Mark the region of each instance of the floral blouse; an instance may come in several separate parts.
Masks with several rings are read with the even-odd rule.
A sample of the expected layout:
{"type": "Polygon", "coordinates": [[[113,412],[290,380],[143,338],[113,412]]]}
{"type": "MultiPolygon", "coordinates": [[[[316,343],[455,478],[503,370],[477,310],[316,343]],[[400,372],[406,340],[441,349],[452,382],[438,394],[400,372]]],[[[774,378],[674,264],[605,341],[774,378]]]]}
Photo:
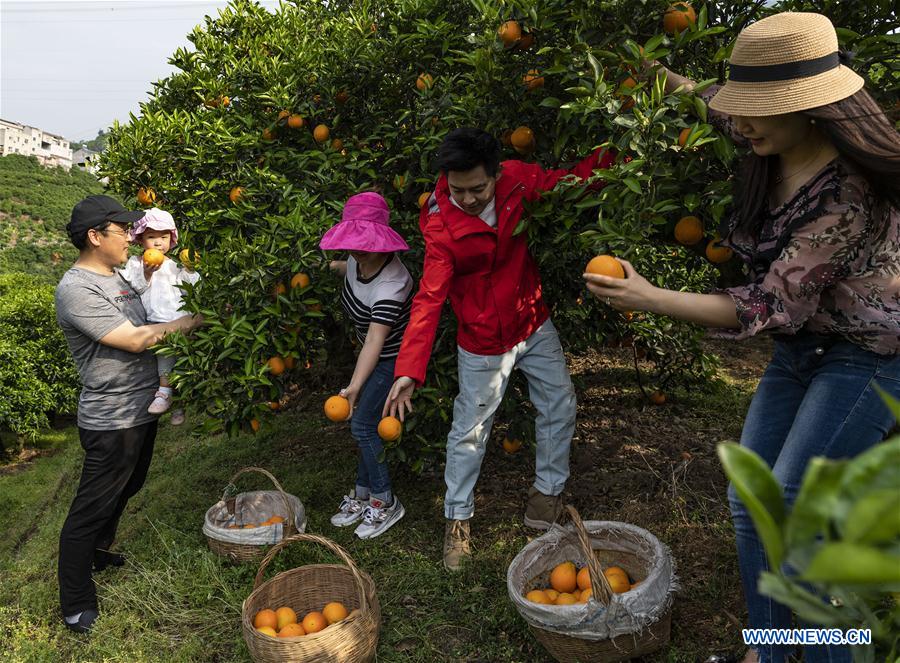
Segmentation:
{"type": "MultiPolygon", "coordinates": [[[[766,209],[758,238],[737,227],[733,219],[723,242],[747,265],[749,284],[717,291],[730,295],[735,304],[741,329],[714,329],[713,336],[740,340],[765,331],[791,335],[803,330],[818,334],[840,336],[877,354],[892,355],[900,353],[900,212],[879,201],[863,176],[837,157],[801,187],[790,199],[776,209],[766,209]]],[[[710,122],[740,139],[727,117],[710,110],[710,122]]],[[[709,97],[716,91],[713,87],[702,94],[709,97]]]]}

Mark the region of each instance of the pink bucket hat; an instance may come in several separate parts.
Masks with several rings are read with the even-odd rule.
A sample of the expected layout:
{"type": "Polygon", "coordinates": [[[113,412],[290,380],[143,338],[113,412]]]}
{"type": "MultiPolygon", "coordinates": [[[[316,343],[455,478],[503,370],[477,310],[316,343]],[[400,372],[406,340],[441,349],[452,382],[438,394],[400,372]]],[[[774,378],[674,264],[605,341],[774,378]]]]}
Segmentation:
{"type": "Polygon", "coordinates": [[[389,226],[389,209],[385,200],[379,193],[366,192],[352,196],[344,206],[341,221],[327,231],[322,238],[319,245],[322,250],[344,250],[383,253],[408,250],[409,246],[400,235],[389,226]]]}
{"type": "Polygon", "coordinates": [[[158,208],[150,208],[141,219],[134,223],[129,232],[129,239],[134,243],[139,243],[139,237],[145,230],[150,229],[162,231],[167,230],[171,231],[172,245],[177,244],[178,232],[173,217],[170,213],[158,208]]]}

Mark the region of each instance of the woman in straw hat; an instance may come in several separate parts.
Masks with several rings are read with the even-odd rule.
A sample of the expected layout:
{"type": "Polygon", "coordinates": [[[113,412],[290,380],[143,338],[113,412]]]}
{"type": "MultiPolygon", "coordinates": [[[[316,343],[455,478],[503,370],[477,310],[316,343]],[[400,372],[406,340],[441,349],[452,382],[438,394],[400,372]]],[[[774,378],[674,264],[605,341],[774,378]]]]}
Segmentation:
{"type": "MultiPolygon", "coordinates": [[[[843,64],[834,28],[827,17],[815,13],[778,13],[742,30],[734,45],[727,84],[710,92],[714,120],[728,119],[733,136],[751,148],[737,174],[734,210],[722,229],[723,242],[747,265],[748,284],[703,295],[654,287],[623,260],[625,280],[585,274],[590,292],[617,310],[647,310],[711,327],[715,335],[740,340],[766,331],[775,338],[775,352],[756,391],[743,427],[741,443],[759,454],[771,466],[789,504],[795,499],[807,462],[814,456],[846,459],[883,440],[894,421],[873,385],[900,398],[900,136],[862,85],[863,79],[843,64]]],[[[757,582],[767,565],[766,555],[745,507],[731,488],[729,496],[750,623],[752,628],[791,628],[790,610],[758,592],[757,582]]],[[[848,647],[805,647],[805,661],[850,661],[848,647]]],[[[748,652],[743,661],[782,662],[792,652],[788,646],[764,646],[748,652]]],[[[668,88],[694,83],[668,71],[668,88]]]]}

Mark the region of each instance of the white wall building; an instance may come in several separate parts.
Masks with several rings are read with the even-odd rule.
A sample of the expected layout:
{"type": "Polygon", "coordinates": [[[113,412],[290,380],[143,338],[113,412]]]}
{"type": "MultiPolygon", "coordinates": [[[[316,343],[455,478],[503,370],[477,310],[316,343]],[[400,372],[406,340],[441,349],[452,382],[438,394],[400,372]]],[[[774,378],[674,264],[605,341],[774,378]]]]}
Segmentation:
{"type": "Polygon", "coordinates": [[[5,156],[9,154],[19,154],[36,157],[40,163],[46,166],[61,166],[68,170],[72,165],[72,152],[69,141],[58,135],[43,131],[37,128],[10,121],[0,119],[0,156],[5,156]]]}
{"type": "Polygon", "coordinates": [[[73,152],[72,159],[73,165],[85,171],[92,173],[96,173],[99,168],[99,163],[100,153],[86,148],[81,148],[73,152]]]}

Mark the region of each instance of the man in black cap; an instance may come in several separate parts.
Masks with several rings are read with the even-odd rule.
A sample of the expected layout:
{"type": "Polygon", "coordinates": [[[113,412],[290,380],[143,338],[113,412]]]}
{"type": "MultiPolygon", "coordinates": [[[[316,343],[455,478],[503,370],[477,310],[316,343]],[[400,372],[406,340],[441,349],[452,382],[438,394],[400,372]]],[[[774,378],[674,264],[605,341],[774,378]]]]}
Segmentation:
{"type": "Polygon", "coordinates": [[[73,266],[64,274],[55,291],[56,314],[83,383],[78,406],[78,430],[85,456],[80,482],[61,533],[58,566],[61,605],[66,627],[77,632],[89,632],[99,613],[91,571],[124,564],[124,556],[110,552],[118,522],[129,498],[138,492],[144,482],[151,460],[157,426],[156,416],[146,413],[158,385],[155,355],[147,349],[171,332],[192,330],[200,320],[189,315],[168,323],[148,324],[139,294],[115,269],[128,259],[128,225],[144,216],[144,211],[127,211],[109,196],[93,195],[75,205],[66,231],[80,254],[73,266]]]}

